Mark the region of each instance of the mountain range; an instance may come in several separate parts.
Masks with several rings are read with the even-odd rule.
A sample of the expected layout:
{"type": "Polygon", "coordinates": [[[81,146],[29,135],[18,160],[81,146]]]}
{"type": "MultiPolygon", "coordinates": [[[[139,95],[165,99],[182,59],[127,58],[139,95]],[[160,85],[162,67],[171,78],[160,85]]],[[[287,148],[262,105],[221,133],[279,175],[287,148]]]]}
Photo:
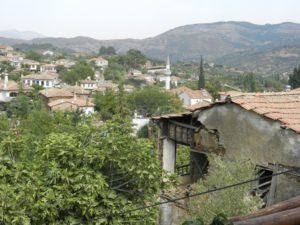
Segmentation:
{"type": "Polygon", "coordinates": [[[199,60],[201,55],[208,61],[233,66],[240,69],[265,74],[270,74],[288,72],[300,63],[300,24],[288,22],[277,24],[258,25],[246,22],[240,22],[230,21],[228,22],[221,22],[189,25],[178,27],[151,38],[139,39],[99,40],[82,36],[71,38],[61,38],[41,37],[30,40],[21,40],[20,36],[15,39],[0,38],[0,43],[15,44],[21,43],[38,44],[43,44],[48,43],[58,48],[70,49],[81,52],[96,53],[101,46],[114,46],[117,51],[121,53],[126,51],[131,48],[135,48],[140,50],[150,58],[165,59],[169,54],[173,61],[192,61],[199,60]]]}
{"type": "Polygon", "coordinates": [[[31,31],[27,31],[9,30],[4,30],[0,31],[0,37],[10,38],[15,39],[27,40],[31,40],[35,38],[44,38],[45,36],[39,33],[31,31]]]}

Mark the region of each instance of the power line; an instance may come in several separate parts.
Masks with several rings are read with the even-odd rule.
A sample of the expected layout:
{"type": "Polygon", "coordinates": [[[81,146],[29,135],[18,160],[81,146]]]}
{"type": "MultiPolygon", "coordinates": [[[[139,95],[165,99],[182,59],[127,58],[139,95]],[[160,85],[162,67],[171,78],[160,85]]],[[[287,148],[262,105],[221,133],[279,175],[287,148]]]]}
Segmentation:
{"type": "Polygon", "coordinates": [[[262,177],[258,177],[253,179],[244,181],[237,183],[221,187],[205,191],[192,194],[189,195],[176,198],[161,202],[155,203],[150,205],[137,208],[121,212],[117,213],[113,213],[100,218],[99,219],[111,218],[115,216],[122,215],[133,212],[141,210],[143,210],[155,207],[161,205],[169,203],[176,202],[176,201],[188,198],[199,196],[211,193],[235,187],[263,179],[272,178],[272,177],[291,172],[299,171],[299,169],[291,169],[289,170],[288,170],[272,174],[273,175],[267,175],[262,177]]]}

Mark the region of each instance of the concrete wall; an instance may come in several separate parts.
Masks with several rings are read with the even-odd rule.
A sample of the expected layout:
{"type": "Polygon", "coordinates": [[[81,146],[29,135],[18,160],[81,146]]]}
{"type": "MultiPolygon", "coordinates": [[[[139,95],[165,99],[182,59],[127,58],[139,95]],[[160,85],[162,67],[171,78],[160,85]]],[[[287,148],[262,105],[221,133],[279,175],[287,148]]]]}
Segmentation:
{"type": "MultiPolygon", "coordinates": [[[[210,152],[216,151],[218,148],[223,151],[225,158],[230,159],[250,159],[254,164],[268,167],[270,163],[276,163],[287,166],[300,167],[300,135],[290,130],[285,130],[280,127],[280,123],[246,110],[237,105],[228,103],[223,105],[217,105],[209,109],[204,110],[199,113],[198,119],[205,127],[206,131],[195,135],[196,143],[196,148],[204,148],[210,152]]],[[[275,198],[275,202],[281,200],[286,199],[299,193],[300,187],[300,183],[294,179],[297,177],[293,176],[294,182],[288,184],[285,180],[286,175],[280,175],[278,181],[275,198]],[[289,187],[288,191],[284,190],[289,187]]]]}

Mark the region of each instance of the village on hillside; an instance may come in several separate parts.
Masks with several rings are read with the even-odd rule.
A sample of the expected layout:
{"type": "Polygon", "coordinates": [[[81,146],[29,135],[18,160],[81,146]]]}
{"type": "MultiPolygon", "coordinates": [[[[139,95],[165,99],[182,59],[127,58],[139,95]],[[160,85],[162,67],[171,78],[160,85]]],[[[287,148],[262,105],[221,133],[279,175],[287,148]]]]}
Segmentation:
{"type": "Polygon", "coordinates": [[[125,52],[118,52],[111,46],[101,46],[98,53],[64,52],[53,49],[25,50],[0,43],[0,177],[0,224],[158,224],[162,225],[215,224],[270,224],[300,224],[300,74],[300,68],[290,68],[291,73],[285,72],[272,77],[263,76],[224,65],[218,65],[207,61],[202,55],[197,62],[172,61],[172,57],[167,56],[165,61],[148,58],[139,50],[131,49],[125,52]]]}

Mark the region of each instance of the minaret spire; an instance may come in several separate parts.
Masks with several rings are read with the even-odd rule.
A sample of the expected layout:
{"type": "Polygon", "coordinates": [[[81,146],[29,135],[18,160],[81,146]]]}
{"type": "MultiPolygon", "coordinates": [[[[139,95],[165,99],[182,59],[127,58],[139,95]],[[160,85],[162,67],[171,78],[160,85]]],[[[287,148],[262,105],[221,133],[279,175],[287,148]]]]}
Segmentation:
{"type": "Polygon", "coordinates": [[[170,78],[171,74],[170,61],[169,57],[168,55],[166,64],[165,79],[165,88],[166,90],[170,90],[170,78]]]}

